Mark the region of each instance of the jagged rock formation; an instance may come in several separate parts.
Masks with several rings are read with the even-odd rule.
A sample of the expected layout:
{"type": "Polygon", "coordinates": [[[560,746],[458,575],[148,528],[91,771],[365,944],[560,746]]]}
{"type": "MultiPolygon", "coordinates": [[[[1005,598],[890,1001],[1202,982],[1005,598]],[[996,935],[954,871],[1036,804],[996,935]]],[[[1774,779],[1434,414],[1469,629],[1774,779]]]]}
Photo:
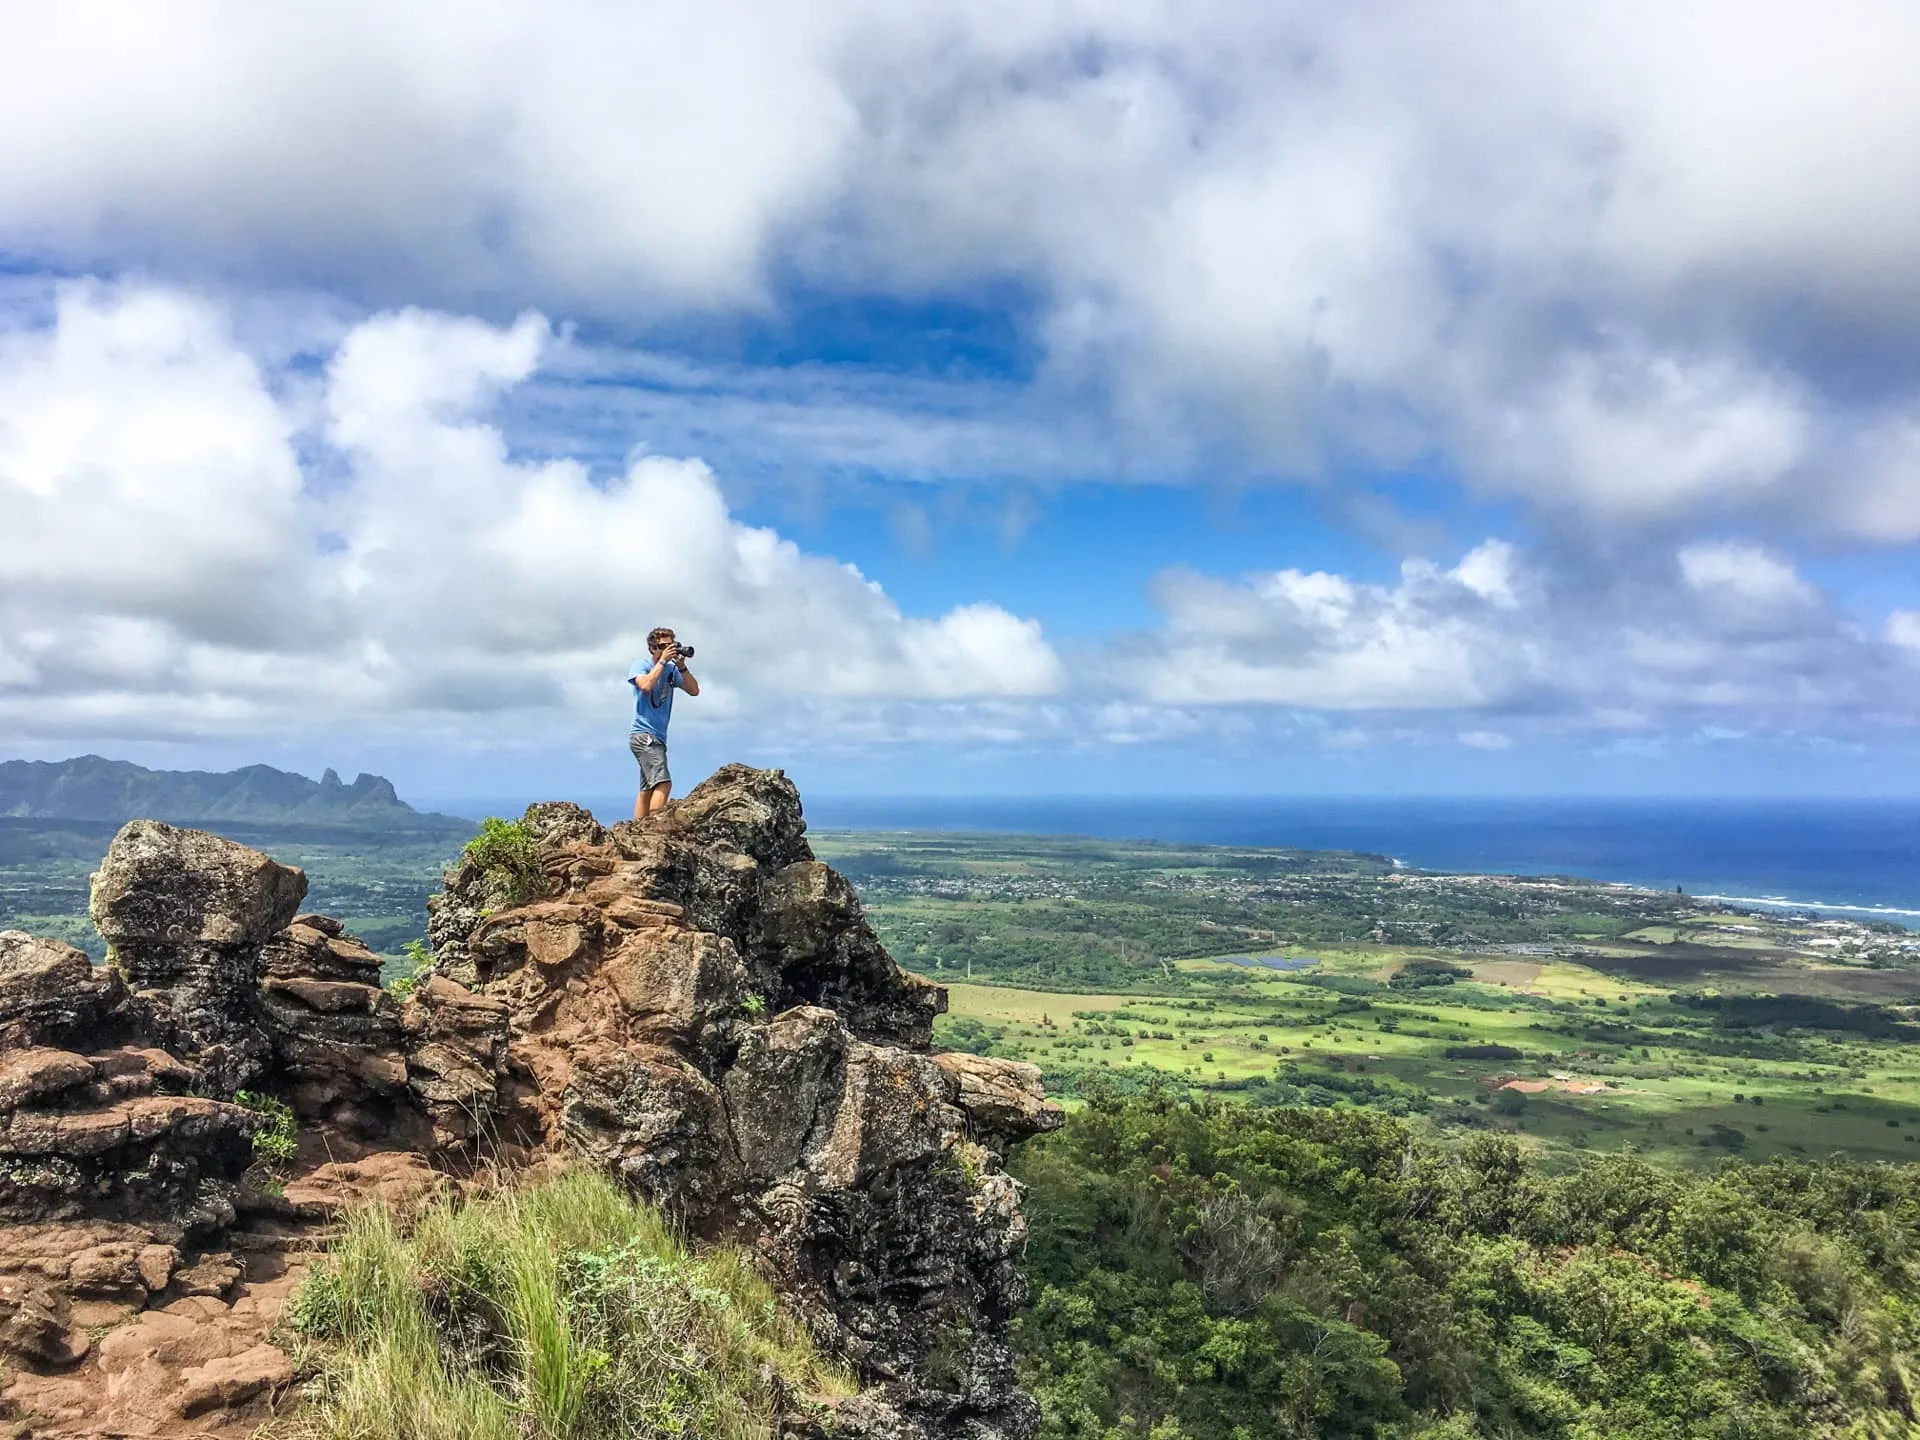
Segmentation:
{"type": "MultiPolygon", "coordinates": [[[[837,1417],[841,1434],[1025,1437],[1034,1411],[1015,1385],[1004,1329],[1024,1293],[1016,1262],[1025,1237],[1017,1187],[998,1164],[1008,1144],[1061,1122],[1031,1066],[930,1050],[945,991],[898,969],[864,920],[850,886],[809,851],[798,795],[781,773],[729,765],[660,817],[607,830],[571,804],[530,808],[535,865],[509,876],[466,862],[431,904],[434,964],[401,1003],[379,985],[379,961],[330,918],[296,914],[305,877],[242,845],[145,821],[125,827],[96,877],[92,913],[111,950],[105,971],[61,943],[0,934],[0,1222],[0,1253],[53,1254],[25,1279],[0,1259],[0,1356],[35,1372],[105,1365],[134,1341],[90,1343],[106,1304],[143,1317],[178,1305],[229,1306],[253,1283],[280,1283],[270,1244],[237,1242],[326,1209],[265,1196],[243,1182],[258,1115],[230,1101],[242,1085],[283,1095],[330,1153],[454,1168],[478,1158],[586,1157],[706,1235],[745,1240],[820,1336],[854,1363],[870,1390],[837,1417]]],[[[261,1346],[267,1321],[205,1311],[222,1365],[171,1381],[185,1410],[235,1416],[287,1378],[261,1346]]]]}
{"type": "Polygon", "coordinates": [[[0,931],[0,1052],[51,1043],[69,1034],[99,1033],[109,1017],[117,1015],[126,1001],[127,989],[117,970],[96,971],[86,953],[58,940],[38,938],[20,932],[0,931]]]}
{"type": "Polygon", "coordinates": [[[276,1072],[296,1113],[304,1119],[322,1120],[364,1138],[393,1132],[398,1123],[395,1103],[407,1094],[408,1069],[403,1051],[399,1004],[381,985],[381,961],[334,918],[300,914],[262,948],[257,1015],[269,1038],[276,1072]]]}
{"type": "Polygon", "coordinates": [[[84,953],[59,941],[0,931],[0,1220],[65,1219],[80,1215],[150,1215],[175,1231],[231,1216],[219,1183],[244,1171],[257,1118],[247,1111],[193,1092],[202,1073],[153,1041],[153,1030],[169,1028],[146,998],[130,993],[119,971],[96,971],[84,953]]]}
{"type": "Polygon", "coordinates": [[[408,1012],[469,1014],[477,996],[504,1006],[506,1057],[468,1049],[458,1097],[434,1101],[436,1130],[445,1137],[488,1126],[508,1142],[584,1153],[706,1233],[744,1235],[819,1331],[903,1412],[933,1432],[1021,1434],[1032,1429],[1031,1407],[1015,1386],[1003,1332],[1024,1291],[1015,1262],[1026,1238],[1015,1185],[998,1168],[998,1149],[1061,1121],[1029,1065],[931,1054],[932,1019],[945,1007],[945,991],[898,968],[865,921],[852,888],[808,849],[798,794],[781,773],[729,765],[657,820],[603,829],[574,805],[533,806],[525,820],[536,836],[546,891],[526,904],[486,913],[498,879],[469,864],[431,904],[438,982],[417,991],[408,1012]],[[498,1081],[489,1094],[471,1082],[489,1071],[498,1081]]]}
{"type": "Polygon", "coordinates": [[[211,1093],[229,1095],[259,1078],[267,1068],[271,1049],[255,1014],[261,947],[292,918],[308,888],[304,872],[277,864],[259,852],[203,832],[180,829],[154,821],[132,821],[119,832],[94,880],[89,914],[108,947],[108,965],[127,980],[153,1041],[194,1061],[211,1093]]]}

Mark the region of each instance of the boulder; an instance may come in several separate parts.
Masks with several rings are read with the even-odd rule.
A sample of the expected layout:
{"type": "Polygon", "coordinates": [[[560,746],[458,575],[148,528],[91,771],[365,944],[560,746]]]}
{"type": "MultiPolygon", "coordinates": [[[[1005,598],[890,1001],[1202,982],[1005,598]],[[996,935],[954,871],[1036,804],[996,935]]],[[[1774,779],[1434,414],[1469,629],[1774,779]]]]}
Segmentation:
{"type": "Polygon", "coordinates": [[[232,1219],[226,1192],[251,1162],[251,1139],[261,1123],[258,1115],[241,1107],[194,1095],[137,1094],[77,1108],[17,1108],[0,1116],[0,1221],[22,1221],[95,1215],[132,1216],[185,1229],[232,1219]]]}
{"type": "Polygon", "coordinates": [[[86,1330],[71,1321],[70,1306],[58,1292],[44,1285],[10,1293],[7,1284],[0,1279],[0,1356],[13,1362],[58,1367],[68,1366],[83,1358],[92,1343],[86,1330]]]}
{"type": "Polygon", "coordinates": [[[127,990],[117,972],[97,969],[85,953],[61,941],[13,931],[0,931],[0,1052],[19,1047],[84,1042],[103,1035],[126,1000],[127,990]]]}
{"type": "Polygon", "coordinates": [[[966,1115],[969,1129],[975,1138],[1001,1149],[1018,1140],[1059,1128],[1067,1118],[1059,1105],[1046,1099],[1039,1067],[1032,1063],[949,1051],[932,1057],[954,1084],[954,1101],[966,1115]]]}
{"type": "Polygon", "coordinates": [[[779,770],[760,770],[736,763],[723,766],[665,813],[664,822],[674,832],[700,846],[737,853],[752,859],[759,868],[771,871],[814,858],[805,838],[806,827],[798,791],[779,770]]]}
{"type": "Polygon", "coordinates": [[[52,1048],[33,1048],[0,1054],[0,1115],[92,1083],[96,1074],[94,1064],[84,1056],[52,1048]]]}
{"type": "Polygon", "coordinates": [[[189,971],[203,958],[200,947],[231,949],[259,946],[292,920],[308,886],[302,870],[281,865],[257,850],[203,831],[181,829],[152,820],[133,820],[121,829],[93,880],[89,914],[111,948],[110,960],[137,985],[163,984],[189,971]]]}
{"type": "Polygon", "coordinates": [[[747,950],[755,962],[756,978],[782,1005],[811,1004],[835,1009],[854,1032],[868,1039],[924,1049],[931,1041],[933,1019],[947,1008],[945,989],[899,969],[865,920],[852,886],[833,869],[808,857],[760,876],[758,902],[747,950]]]}
{"type": "Polygon", "coordinates": [[[221,1357],[182,1371],[179,1413],[184,1418],[194,1418],[216,1409],[237,1408],[265,1394],[277,1392],[291,1383],[295,1374],[289,1357],[275,1346],[263,1342],[239,1354],[221,1357]]]}
{"type": "Polygon", "coordinates": [[[270,1066],[272,1046],[254,1008],[264,944],[293,918],[308,886],[303,871],[277,864],[261,852],[205,832],[180,829],[154,821],[136,819],[119,831],[93,880],[89,914],[108,945],[108,963],[122,975],[148,1011],[147,1029],[168,1049],[198,1065],[210,1092],[226,1096],[258,1080],[270,1066]]]}
{"type": "Polygon", "coordinates": [[[726,1103],[720,1089],[669,1049],[646,1046],[587,1046],[574,1051],[563,1075],[544,1069],[539,1077],[551,1087],[558,1082],[556,1122],[548,1127],[548,1138],[615,1175],[641,1196],[701,1229],[727,1204],[735,1189],[737,1166],[729,1140],[726,1103]]]}
{"type": "Polygon", "coordinates": [[[296,915],[287,927],[271,936],[262,948],[261,974],[266,977],[323,979],[378,985],[383,962],[335,918],[312,914],[296,915]]]}
{"type": "Polygon", "coordinates": [[[674,1046],[698,1061],[718,1054],[738,1024],[747,989],[747,972],[731,942],[722,936],[676,928],[648,927],[623,934],[600,971],[609,989],[618,1000],[631,1038],[674,1046]]]}
{"type": "Polygon", "coordinates": [[[900,1168],[927,1165],[944,1155],[963,1131],[964,1116],[949,1103],[950,1087],[930,1056],[856,1040],[834,1011],[801,1006],[750,1032],[724,1082],[743,1176],[760,1184],[799,1184],[807,1194],[854,1190],[900,1168]]]}

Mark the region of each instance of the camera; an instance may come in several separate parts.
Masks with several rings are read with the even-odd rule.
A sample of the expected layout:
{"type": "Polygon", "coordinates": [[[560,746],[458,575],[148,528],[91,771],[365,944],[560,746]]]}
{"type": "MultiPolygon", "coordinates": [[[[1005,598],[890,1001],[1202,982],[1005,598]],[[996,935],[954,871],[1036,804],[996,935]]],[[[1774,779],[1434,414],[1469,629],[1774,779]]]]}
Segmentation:
{"type": "Polygon", "coordinates": [[[692,659],[696,655],[694,646],[674,642],[673,653],[675,658],[684,659],[692,659]]]}

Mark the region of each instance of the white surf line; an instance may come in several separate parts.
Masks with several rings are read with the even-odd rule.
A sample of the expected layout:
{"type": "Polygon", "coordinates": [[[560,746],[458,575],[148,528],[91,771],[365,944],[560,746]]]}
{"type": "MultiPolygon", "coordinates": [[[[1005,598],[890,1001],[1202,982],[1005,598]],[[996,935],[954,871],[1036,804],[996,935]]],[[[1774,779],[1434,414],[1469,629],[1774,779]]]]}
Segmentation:
{"type": "Polygon", "coordinates": [[[1784,909],[1807,910],[1830,910],[1864,914],[1920,916],[1920,909],[1817,901],[1803,901],[1772,897],[1750,897],[1703,893],[1694,893],[1689,898],[1724,903],[1750,905],[1784,909]]]}

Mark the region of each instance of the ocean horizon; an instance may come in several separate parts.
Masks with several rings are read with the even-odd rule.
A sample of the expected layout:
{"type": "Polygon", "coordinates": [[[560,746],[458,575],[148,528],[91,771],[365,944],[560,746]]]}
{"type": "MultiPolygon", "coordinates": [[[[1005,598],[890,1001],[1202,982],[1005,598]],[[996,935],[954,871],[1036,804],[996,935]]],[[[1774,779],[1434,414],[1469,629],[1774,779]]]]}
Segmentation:
{"type": "MultiPolygon", "coordinates": [[[[807,821],[815,830],[891,830],[1038,835],[1354,851],[1385,855],[1409,867],[1446,872],[1573,877],[1663,889],[1760,908],[1795,909],[1882,920],[1920,930],[1920,800],[1627,798],[1257,797],[826,797],[808,798],[807,821]]],[[[503,801],[432,801],[459,815],[514,814],[522,807],[503,801]]],[[[605,821],[625,817],[629,799],[585,802],[605,821]]]]}

